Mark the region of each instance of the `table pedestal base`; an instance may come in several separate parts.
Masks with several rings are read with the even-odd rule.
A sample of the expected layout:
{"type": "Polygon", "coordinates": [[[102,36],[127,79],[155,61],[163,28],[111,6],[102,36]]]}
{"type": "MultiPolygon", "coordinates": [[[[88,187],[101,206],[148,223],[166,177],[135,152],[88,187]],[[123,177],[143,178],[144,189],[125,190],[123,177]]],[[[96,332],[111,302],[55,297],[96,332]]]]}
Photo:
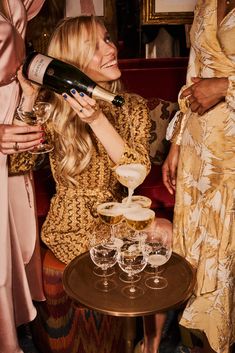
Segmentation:
{"type": "Polygon", "coordinates": [[[123,320],[123,336],[125,343],[125,353],[133,353],[134,349],[134,341],[136,337],[136,318],[134,317],[124,317],[123,320]]]}

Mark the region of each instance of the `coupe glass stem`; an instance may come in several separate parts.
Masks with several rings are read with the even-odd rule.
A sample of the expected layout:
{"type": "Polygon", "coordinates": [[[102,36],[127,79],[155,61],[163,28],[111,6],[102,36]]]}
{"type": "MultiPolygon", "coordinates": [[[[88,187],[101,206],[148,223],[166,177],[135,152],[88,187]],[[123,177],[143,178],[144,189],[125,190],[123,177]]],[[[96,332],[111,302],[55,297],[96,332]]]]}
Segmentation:
{"type": "Polygon", "coordinates": [[[111,239],[112,241],[115,237],[115,225],[112,224],[111,227],[111,239]]]}

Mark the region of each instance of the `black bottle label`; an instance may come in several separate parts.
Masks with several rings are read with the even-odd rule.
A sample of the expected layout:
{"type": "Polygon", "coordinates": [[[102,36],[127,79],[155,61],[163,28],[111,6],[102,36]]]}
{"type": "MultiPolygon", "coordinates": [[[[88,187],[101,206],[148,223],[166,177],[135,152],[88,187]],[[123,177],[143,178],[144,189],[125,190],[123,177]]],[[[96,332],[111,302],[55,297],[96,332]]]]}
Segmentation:
{"type": "Polygon", "coordinates": [[[47,69],[48,65],[50,64],[53,59],[53,58],[42,55],[41,54],[37,54],[33,59],[30,64],[27,73],[28,79],[42,85],[43,83],[43,78],[47,69]]]}

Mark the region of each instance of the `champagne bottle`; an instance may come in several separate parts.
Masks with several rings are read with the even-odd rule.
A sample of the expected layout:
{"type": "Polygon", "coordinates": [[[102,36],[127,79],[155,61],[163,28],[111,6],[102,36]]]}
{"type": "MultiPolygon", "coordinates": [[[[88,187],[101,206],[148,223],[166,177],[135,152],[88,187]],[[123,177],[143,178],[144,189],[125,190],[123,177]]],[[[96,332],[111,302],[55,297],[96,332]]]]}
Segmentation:
{"type": "Polygon", "coordinates": [[[94,99],[99,99],[110,102],[116,106],[122,106],[124,103],[124,99],[121,95],[116,95],[108,91],[97,84],[80,70],[75,66],[34,51],[28,55],[23,65],[23,75],[32,82],[42,85],[55,92],[61,94],[66,92],[66,93],[70,94],[70,90],[73,88],[79,92],[83,92],[94,99]]]}

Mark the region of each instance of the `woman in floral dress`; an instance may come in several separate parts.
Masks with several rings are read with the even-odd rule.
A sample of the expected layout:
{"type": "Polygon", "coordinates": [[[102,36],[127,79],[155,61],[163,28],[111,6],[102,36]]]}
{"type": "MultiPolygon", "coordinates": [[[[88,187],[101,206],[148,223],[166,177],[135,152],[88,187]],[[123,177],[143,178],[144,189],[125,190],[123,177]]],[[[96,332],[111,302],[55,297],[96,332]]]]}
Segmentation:
{"type": "Polygon", "coordinates": [[[167,138],[172,140],[171,149],[163,167],[163,180],[168,189],[172,194],[176,188],[176,198],[174,218],[174,251],[185,257],[193,266],[196,270],[196,284],[194,293],[188,302],[181,319],[180,324],[201,335],[204,345],[204,352],[228,353],[235,339],[234,282],[235,265],[234,261],[235,245],[234,213],[235,209],[235,155],[234,151],[235,131],[235,1],[215,0],[199,0],[196,5],[194,21],[191,31],[191,49],[186,86],[182,88],[179,97],[180,110],[168,130],[167,138]]]}

